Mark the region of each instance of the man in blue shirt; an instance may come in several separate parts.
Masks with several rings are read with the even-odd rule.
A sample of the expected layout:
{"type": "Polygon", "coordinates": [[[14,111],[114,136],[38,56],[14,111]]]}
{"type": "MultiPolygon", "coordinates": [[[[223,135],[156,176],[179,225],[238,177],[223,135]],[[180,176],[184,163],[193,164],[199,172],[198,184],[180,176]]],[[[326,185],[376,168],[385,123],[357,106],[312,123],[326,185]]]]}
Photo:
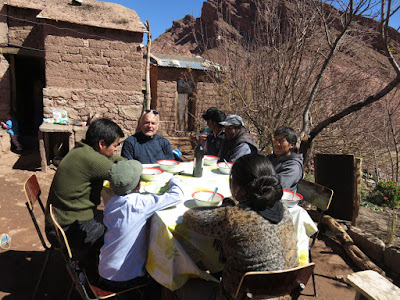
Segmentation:
{"type": "Polygon", "coordinates": [[[140,131],[126,139],[123,145],[121,155],[129,160],[137,160],[144,164],[153,164],[160,160],[166,159],[175,160],[174,155],[170,144],[168,140],[156,134],[159,123],[159,113],[155,110],[145,110],[139,120],[139,125],[140,131]]]}

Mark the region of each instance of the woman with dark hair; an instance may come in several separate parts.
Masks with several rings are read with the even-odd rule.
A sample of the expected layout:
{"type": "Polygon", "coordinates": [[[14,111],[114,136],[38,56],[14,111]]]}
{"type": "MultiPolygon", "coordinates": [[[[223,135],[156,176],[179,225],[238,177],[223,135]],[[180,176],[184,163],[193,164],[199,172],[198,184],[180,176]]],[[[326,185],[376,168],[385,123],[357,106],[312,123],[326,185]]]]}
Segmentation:
{"type": "Polygon", "coordinates": [[[259,154],[251,154],[240,157],[231,168],[230,187],[233,198],[239,204],[234,206],[226,206],[215,208],[196,208],[188,210],[183,217],[183,223],[192,229],[204,235],[213,237],[221,243],[226,260],[225,268],[222,274],[222,282],[218,285],[194,279],[190,280],[184,287],[176,292],[178,298],[185,299],[190,292],[192,300],[195,294],[197,299],[233,299],[242,275],[249,271],[261,271],[282,270],[299,266],[294,226],[290,215],[287,209],[280,200],[282,196],[282,190],[279,179],[276,175],[273,167],[266,157],[259,154]]]}

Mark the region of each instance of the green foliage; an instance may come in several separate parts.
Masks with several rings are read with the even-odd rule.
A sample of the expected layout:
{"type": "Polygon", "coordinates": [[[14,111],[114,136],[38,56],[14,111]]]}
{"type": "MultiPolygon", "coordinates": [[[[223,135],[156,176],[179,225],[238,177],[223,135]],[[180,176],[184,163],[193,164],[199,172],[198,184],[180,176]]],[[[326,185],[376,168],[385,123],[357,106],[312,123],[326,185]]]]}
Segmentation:
{"type": "Polygon", "coordinates": [[[303,177],[305,181],[306,180],[311,182],[315,182],[315,179],[313,174],[311,173],[306,173],[306,175],[305,173],[303,177]]]}
{"type": "Polygon", "coordinates": [[[375,211],[382,211],[382,208],[381,208],[375,204],[371,202],[367,201],[363,201],[361,204],[361,206],[368,208],[375,211]]]}
{"type": "Polygon", "coordinates": [[[378,182],[374,190],[371,194],[369,198],[366,200],[380,206],[386,206],[392,208],[396,208],[400,203],[400,185],[395,181],[381,181],[383,182],[378,182]]]}

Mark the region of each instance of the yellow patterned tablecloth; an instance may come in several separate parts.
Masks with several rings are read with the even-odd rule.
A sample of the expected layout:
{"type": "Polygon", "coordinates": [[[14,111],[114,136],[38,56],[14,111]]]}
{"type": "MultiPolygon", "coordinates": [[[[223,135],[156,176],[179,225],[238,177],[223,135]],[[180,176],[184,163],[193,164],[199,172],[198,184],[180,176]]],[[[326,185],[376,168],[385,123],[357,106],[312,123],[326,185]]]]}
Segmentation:
{"type": "MultiPolygon", "coordinates": [[[[183,286],[189,278],[195,277],[218,282],[210,273],[221,271],[224,266],[218,261],[219,254],[213,245],[214,239],[208,238],[189,229],[182,223],[182,217],[185,211],[196,205],[193,199],[187,199],[176,206],[155,213],[150,220],[148,258],[147,256],[146,268],[148,272],[157,282],[173,291],[183,286]]],[[[206,189],[212,191],[218,186],[218,192],[225,197],[231,197],[229,186],[229,176],[219,172],[218,167],[204,167],[202,178],[191,177],[192,163],[183,163],[184,171],[182,175],[178,175],[184,182],[187,189],[194,191],[206,189]]],[[[309,237],[317,232],[317,228],[305,209],[298,206],[289,209],[297,232],[299,257],[301,265],[307,264],[309,260],[308,253],[309,237]]],[[[142,182],[141,192],[146,192],[146,188],[150,185],[164,185],[173,175],[167,173],[161,182],[142,182]]],[[[103,192],[103,198],[112,196],[106,188],[103,192]]]]}
{"type": "MultiPolygon", "coordinates": [[[[158,282],[171,290],[175,290],[184,285],[189,278],[196,277],[217,282],[219,281],[209,274],[220,271],[224,268],[218,260],[219,253],[213,246],[214,240],[192,231],[182,224],[182,217],[185,211],[196,205],[193,199],[188,199],[174,207],[156,212],[151,219],[150,226],[148,258],[146,264],[146,268],[150,275],[158,282]]],[[[184,175],[177,175],[185,182],[185,187],[193,192],[200,190],[208,190],[212,191],[218,186],[218,193],[220,193],[225,197],[231,197],[229,186],[229,176],[219,172],[217,167],[204,167],[202,178],[195,178],[190,175],[192,168],[191,164],[184,164],[184,175]]],[[[145,190],[149,183],[143,183],[143,190],[145,190]]]]}

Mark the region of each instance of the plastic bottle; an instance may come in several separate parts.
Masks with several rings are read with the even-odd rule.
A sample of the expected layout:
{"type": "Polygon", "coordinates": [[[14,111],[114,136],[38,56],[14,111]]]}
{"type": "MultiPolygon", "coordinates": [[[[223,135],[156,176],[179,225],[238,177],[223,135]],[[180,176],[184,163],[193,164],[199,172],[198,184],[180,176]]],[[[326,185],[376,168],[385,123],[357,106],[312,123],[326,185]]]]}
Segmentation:
{"type": "Polygon", "coordinates": [[[196,147],[194,151],[193,173],[193,176],[196,177],[200,177],[202,176],[203,168],[204,153],[204,149],[202,145],[202,138],[199,139],[199,143],[196,147]]]}

